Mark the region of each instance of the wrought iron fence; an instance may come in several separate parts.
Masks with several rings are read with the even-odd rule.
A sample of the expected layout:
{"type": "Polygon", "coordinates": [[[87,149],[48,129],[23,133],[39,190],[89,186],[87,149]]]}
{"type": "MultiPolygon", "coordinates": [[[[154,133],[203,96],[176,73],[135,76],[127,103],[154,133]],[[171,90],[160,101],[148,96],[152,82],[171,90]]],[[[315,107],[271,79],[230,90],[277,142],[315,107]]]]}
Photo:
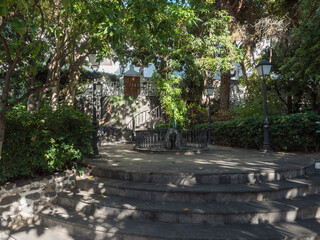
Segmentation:
{"type": "Polygon", "coordinates": [[[144,126],[147,127],[148,124],[152,129],[153,127],[154,122],[155,122],[161,119],[161,106],[157,106],[157,107],[153,109],[150,111],[143,111],[139,113],[132,117],[132,119],[126,124],[126,128],[135,131],[136,126],[137,127],[144,126]]]}
{"type": "MultiPolygon", "coordinates": [[[[169,149],[173,149],[168,146],[168,139],[169,141],[168,133],[169,129],[160,129],[158,130],[143,130],[134,132],[136,135],[134,140],[135,142],[135,147],[137,148],[154,150],[169,149]]],[[[180,143],[177,149],[206,149],[208,140],[208,130],[176,130],[180,138],[180,143]]]]}

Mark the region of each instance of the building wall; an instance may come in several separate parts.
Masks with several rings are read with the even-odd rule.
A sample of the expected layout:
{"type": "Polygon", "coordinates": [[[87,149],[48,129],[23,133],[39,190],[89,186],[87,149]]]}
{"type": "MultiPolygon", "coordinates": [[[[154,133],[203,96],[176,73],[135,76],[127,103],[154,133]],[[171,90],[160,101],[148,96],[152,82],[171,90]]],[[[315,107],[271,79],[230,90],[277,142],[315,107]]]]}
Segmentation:
{"type": "MultiPolygon", "coordinates": [[[[124,96],[124,85],[123,77],[120,77],[120,83],[112,83],[105,79],[101,81],[104,85],[104,91],[107,92],[101,107],[101,123],[106,126],[122,128],[126,127],[133,117],[142,112],[148,112],[159,105],[155,92],[151,94],[145,90],[141,89],[141,96],[133,97],[124,96]],[[111,90],[116,88],[116,91],[111,90]],[[110,96],[112,95],[119,95],[117,96],[110,96]],[[156,101],[158,105],[154,104],[156,101]]],[[[149,86],[148,84],[152,82],[150,79],[155,70],[154,64],[150,64],[141,71],[143,69],[134,66],[130,68],[130,64],[127,65],[125,69],[121,71],[119,62],[114,63],[110,60],[106,60],[102,62],[98,71],[114,74],[120,76],[133,70],[134,75],[136,76],[140,74],[140,87],[149,86]]],[[[243,99],[245,95],[245,88],[240,85],[238,79],[243,75],[239,69],[239,65],[235,63],[235,69],[234,71],[235,75],[232,79],[230,86],[230,100],[231,104],[235,104],[243,99]]],[[[219,99],[220,79],[220,73],[218,72],[214,77],[214,82],[213,84],[215,89],[213,98],[219,99]]],[[[178,73],[175,75],[183,75],[183,73],[178,73]]]]}
{"type": "MultiPolygon", "coordinates": [[[[236,75],[232,78],[230,89],[230,103],[242,101],[241,100],[245,98],[244,97],[245,92],[245,88],[241,86],[238,80],[242,75],[239,64],[236,63],[234,64],[235,68],[231,73],[236,75]]],[[[119,62],[112,63],[112,65],[108,64],[105,63],[110,63],[110,59],[106,61],[101,63],[99,70],[100,71],[108,73],[115,74],[120,76],[120,66],[119,62]]],[[[143,69],[143,73],[141,77],[141,87],[143,83],[144,82],[151,78],[155,70],[155,67],[153,63],[150,63],[148,66],[143,69]]],[[[221,75],[220,77],[220,72],[216,72],[218,73],[212,78],[217,79],[214,81],[215,89],[215,98],[219,98],[219,90],[221,75]]],[[[130,68],[130,64],[129,63],[124,70],[124,72],[128,72],[130,68]]],[[[139,72],[140,72],[140,67],[138,67],[134,66],[134,71],[139,72]]],[[[181,73],[175,73],[175,75],[179,76],[183,75],[182,71],[181,73]]],[[[121,79],[121,83],[123,83],[123,79],[121,79]]]]}

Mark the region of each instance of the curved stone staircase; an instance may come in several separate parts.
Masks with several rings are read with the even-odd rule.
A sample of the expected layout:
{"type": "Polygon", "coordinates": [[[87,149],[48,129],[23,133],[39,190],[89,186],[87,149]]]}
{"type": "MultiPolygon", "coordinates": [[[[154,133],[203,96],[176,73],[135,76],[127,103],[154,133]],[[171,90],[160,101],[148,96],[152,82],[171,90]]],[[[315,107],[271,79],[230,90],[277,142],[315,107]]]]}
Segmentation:
{"type": "Polygon", "coordinates": [[[98,131],[99,142],[102,144],[106,143],[115,142],[131,142],[134,137],[134,133],[136,130],[140,130],[153,129],[155,125],[160,124],[164,122],[163,118],[162,120],[161,106],[158,106],[150,111],[148,109],[142,111],[137,114],[124,125],[126,126],[108,127],[100,127],[98,131]]]}
{"type": "Polygon", "coordinates": [[[314,162],[306,162],[305,166],[297,166],[293,165],[277,171],[241,171],[228,173],[190,173],[166,170],[157,172],[151,171],[140,171],[103,167],[93,167],[91,172],[77,179],[77,189],[72,192],[66,192],[59,194],[53,205],[43,210],[40,214],[43,223],[48,227],[62,226],[78,239],[172,239],[196,240],[205,239],[320,239],[320,174],[314,173],[314,162]]]}
{"type": "Polygon", "coordinates": [[[157,106],[150,111],[147,110],[143,111],[140,112],[133,117],[126,125],[126,129],[133,130],[133,131],[137,129],[142,130],[150,128],[153,129],[154,125],[161,123],[163,121],[162,118],[162,113],[161,106],[157,106]]]}

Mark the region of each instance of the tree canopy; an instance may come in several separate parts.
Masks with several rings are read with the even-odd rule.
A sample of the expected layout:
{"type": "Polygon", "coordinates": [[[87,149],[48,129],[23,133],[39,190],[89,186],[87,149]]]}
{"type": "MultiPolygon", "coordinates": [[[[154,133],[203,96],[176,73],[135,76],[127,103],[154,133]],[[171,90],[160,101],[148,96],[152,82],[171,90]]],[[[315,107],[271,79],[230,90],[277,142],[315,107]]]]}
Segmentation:
{"type": "MultiPolygon", "coordinates": [[[[145,66],[149,63],[154,63],[158,75],[153,79],[159,79],[159,87],[181,88],[172,99],[181,99],[183,104],[187,102],[201,102],[204,86],[212,83],[217,72],[222,72],[220,94],[220,100],[229,102],[230,81],[235,61],[241,66],[242,77],[247,95],[245,102],[248,106],[261,97],[260,80],[256,76],[254,67],[262,57],[267,57],[273,64],[274,74],[267,84],[275,105],[278,101],[286,106],[286,112],[302,112],[302,106],[320,112],[319,68],[320,4],[319,0],[285,0],[279,1],[269,0],[265,1],[257,0],[204,0],[177,0],[173,1],[153,0],[112,0],[108,1],[68,0],[0,0],[0,71],[2,94],[0,143],[4,132],[4,119],[7,111],[20,102],[27,101],[30,111],[46,103],[54,109],[61,104],[74,104],[77,86],[81,80],[81,70],[89,53],[97,53],[100,58],[108,57],[124,65],[131,61],[138,66],[145,66]],[[173,72],[184,72],[178,81],[173,72]]],[[[227,110],[229,105],[219,104],[227,110]]],[[[172,101],[167,108],[174,108],[172,101]]]]}

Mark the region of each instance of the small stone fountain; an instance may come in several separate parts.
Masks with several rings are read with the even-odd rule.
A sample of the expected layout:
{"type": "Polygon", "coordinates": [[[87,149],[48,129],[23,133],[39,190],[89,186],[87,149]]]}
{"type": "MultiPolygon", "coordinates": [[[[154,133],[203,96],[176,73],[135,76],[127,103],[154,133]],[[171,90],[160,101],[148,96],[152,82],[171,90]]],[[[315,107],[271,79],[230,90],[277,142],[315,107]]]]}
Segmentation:
{"type": "Polygon", "coordinates": [[[172,150],[175,149],[180,149],[180,148],[182,145],[181,138],[181,134],[174,128],[169,128],[165,136],[165,148],[168,149],[172,150]]]}
{"type": "Polygon", "coordinates": [[[207,145],[207,132],[202,130],[195,131],[191,130],[178,130],[174,128],[169,128],[167,129],[163,129],[156,131],[150,130],[140,131],[136,131],[136,136],[134,149],[140,151],[163,152],[198,152],[208,150],[207,145]]]}
{"type": "MultiPolygon", "coordinates": [[[[152,130],[146,130],[136,131],[135,144],[134,149],[140,151],[163,152],[197,152],[201,151],[208,150],[207,143],[207,130],[177,130],[175,120],[173,126],[173,127],[166,129],[152,130]]],[[[174,112],[173,115],[174,118],[174,112]]]]}

